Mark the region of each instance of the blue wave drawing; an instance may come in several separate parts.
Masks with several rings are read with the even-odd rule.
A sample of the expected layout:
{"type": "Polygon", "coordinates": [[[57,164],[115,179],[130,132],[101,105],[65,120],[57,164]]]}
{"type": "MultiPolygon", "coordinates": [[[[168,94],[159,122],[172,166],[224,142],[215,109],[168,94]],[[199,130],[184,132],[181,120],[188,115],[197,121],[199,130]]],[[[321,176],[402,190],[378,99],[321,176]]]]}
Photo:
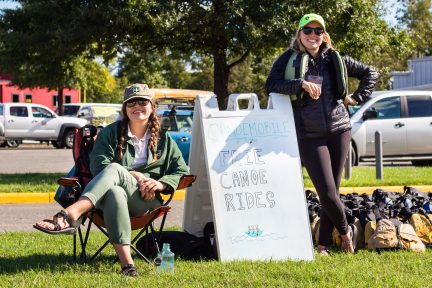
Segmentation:
{"type": "Polygon", "coordinates": [[[233,237],[229,237],[232,244],[243,242],[265,241],[272,240],[279,240],[283,239],[288,238],[288,235],[281,234],[277,233],[264,234],[262,233],[258,236],[251,236],[247,234],[249,232],[245,232],[247,233],[237,236],[233,237]]]}

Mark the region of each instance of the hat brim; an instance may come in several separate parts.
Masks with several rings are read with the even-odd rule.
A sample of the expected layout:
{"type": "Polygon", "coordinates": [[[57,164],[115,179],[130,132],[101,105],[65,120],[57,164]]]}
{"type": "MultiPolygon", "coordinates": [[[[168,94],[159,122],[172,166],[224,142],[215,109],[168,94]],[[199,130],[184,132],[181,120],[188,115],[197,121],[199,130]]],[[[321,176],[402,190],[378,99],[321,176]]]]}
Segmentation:
{"type": "Polygon", "coordinates": [[[145,99],[152,100],[153,97],[150,95],[136,95],[134,96],[133,96],[123,101],[123,104],[133,99],[145,99]]]}
{"type": "Polygon", "coordinates": [[[304,27],[309,24],[313,22],[318,23],[324,30],[325,31],[326,31],[325,26],[325,25],[318,20],[316,19],[312,19],[314,20],[311,20],[305,23],[304,24],[303,26],[299,27],[298,31],[299,31],[304,27]]]}

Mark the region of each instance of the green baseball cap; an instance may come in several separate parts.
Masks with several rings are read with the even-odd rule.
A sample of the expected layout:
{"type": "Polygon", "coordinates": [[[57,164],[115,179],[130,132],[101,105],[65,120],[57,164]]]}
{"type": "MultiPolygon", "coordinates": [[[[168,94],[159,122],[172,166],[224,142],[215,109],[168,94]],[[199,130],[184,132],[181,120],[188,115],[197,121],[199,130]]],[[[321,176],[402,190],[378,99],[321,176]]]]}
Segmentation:
{"type": "Polygon", "coordinates": [[[325,24],[324,20],[320,15],[312,13],[308,14],[306,14],[300,19],[299,23],[298,30],[302,29],[303,27],[311,22],[316,22],[320,24],[324,30],[325,32],[325,24]]]}
{"type": "Polygon", "coordinates": [[[124,103],[132,99],[138,98],[142,98],[151,100],[154,96],[154,92],[150,89],[149,88],[147,84],[134,84],[125,88],[124,94],[124,98],[123,103],[124,103]]]}

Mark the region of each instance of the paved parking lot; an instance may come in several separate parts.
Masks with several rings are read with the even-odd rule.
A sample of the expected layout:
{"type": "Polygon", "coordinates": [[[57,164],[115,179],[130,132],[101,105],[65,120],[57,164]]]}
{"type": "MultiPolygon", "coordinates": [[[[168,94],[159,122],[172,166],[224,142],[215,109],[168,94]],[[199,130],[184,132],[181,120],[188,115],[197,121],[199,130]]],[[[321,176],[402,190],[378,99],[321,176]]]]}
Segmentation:
{"type": "Polygon", "coordinates": [[[0,149],[0,174],[7,173],[50,173],[63,172],[67,173],[73,165],[72,149],[56,149],[53,147],[46,144],[25,144],[20,146],[17,148],[4,148],[0,149]]]}

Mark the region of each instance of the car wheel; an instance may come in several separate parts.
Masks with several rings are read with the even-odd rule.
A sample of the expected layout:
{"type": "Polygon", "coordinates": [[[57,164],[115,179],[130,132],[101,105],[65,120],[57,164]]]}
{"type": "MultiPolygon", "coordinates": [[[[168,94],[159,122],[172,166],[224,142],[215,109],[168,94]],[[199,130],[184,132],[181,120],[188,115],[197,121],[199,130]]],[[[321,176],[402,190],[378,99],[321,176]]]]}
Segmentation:
{"type": "Polygon", "coordinates": [[[413,160],[411,161],[414,166],[432,166],[432,160],[413,160]]]}
{"type": "Polygon", "coordinates": [[[21,144],[21,142],[16,140],[7,140],[9,141],[5,141],[7,147],[16,148],[20,145],[18,144],[21,144]]]}
{"type": "Polygon", "coordinates": [[[67,130],[64,135],[63,139],[63,143],[66,148],[71,149],[73,148],[74,138],[75,133],[74,130],[67,130]]]}
{"type": "Polygon", "coordinates": [[[351,141],[351,166],[353,167],[358,165],[357,152],[355,148],[355,147],[351,141]]]}
{"type": "Polygon", "coordinates": [[[51,141],[52,144],[55,148],[60,149],[64,148],[61,142],[57,141],[51,141]]]}

